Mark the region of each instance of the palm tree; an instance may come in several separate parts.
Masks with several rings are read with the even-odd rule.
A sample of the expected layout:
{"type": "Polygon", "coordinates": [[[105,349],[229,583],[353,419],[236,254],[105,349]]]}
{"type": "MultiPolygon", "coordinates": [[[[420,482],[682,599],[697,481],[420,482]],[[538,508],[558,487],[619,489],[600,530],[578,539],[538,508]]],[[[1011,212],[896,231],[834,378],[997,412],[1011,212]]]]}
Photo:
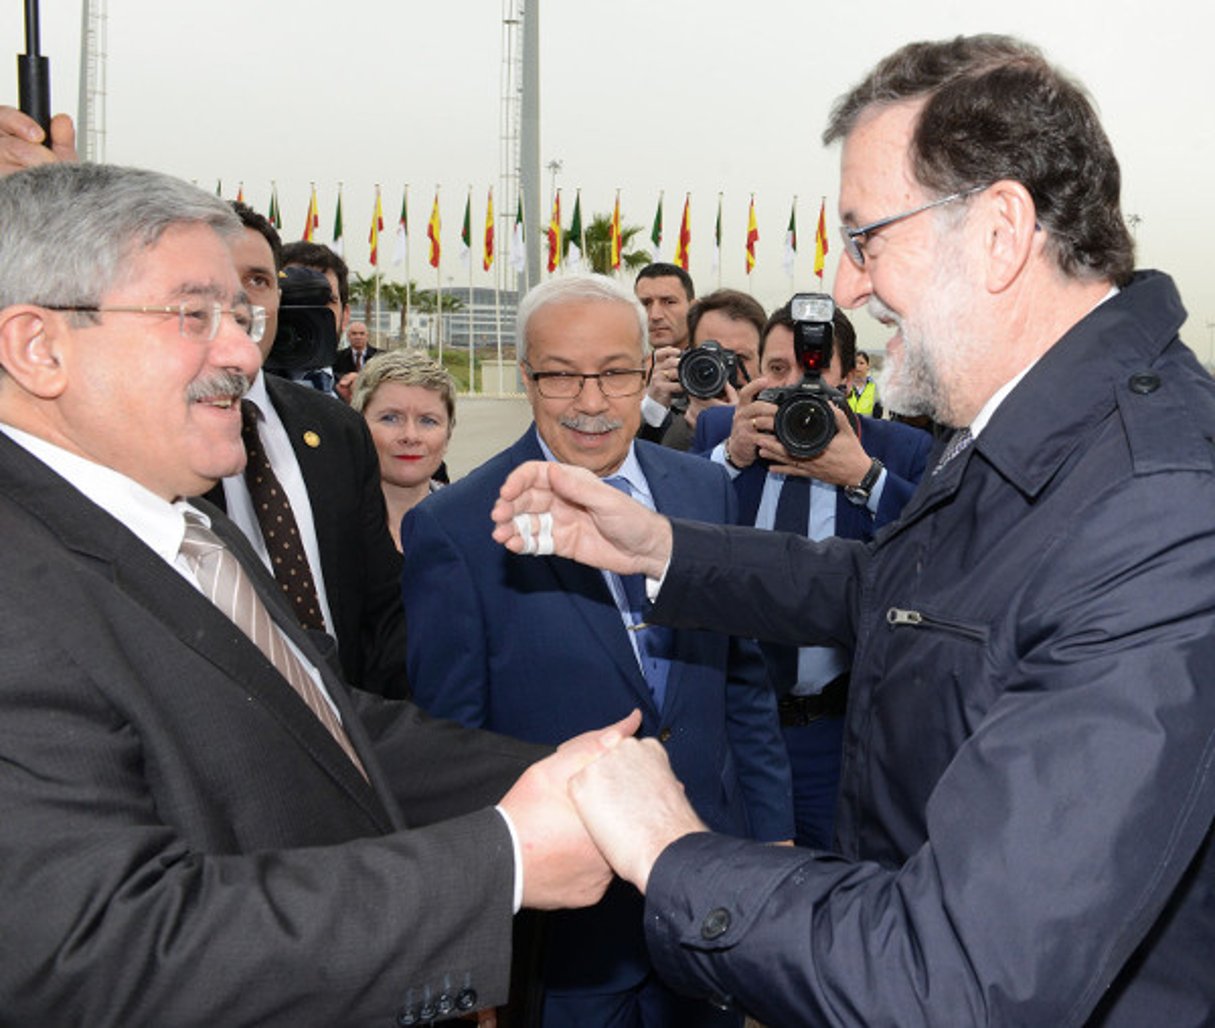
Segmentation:
{"type": "MultiPolygon", "coordinates": [[[[584,232],[586,247],[585,257],[592,271],[603,274],[611,274],[611,214],[595,214],[584,232]]],[[[627,270],[636,270],[650,263],[652,257],[648,251],[631,249],[635,239],[643,230],[641,226],[630,225],[621,227],[621,263],[627,270]]]]}
{"type": "Polygon", "coordinates": [[[385,285],[384,275],[380,271],[375,271],[369,276],[364,276],[356,272],[349,283],[349,295],[352,303],[361,300],[364,304],[364,320],[368,325],[372,325],[372,309],[375,299],[378,281],[382,301],[385,295],[384,291],[385,285]]]}
{"type": "Polygon", "coordinates": [[[395,282],[384,282],[381,287],[381,295],[387,305],[398,308],[400,313],[399,334],[402,346],[407,344],[407,325],[409,308],[416,305],[415,298],[417,294],[417,284],[411,279],[408,284],[395,282]]]}

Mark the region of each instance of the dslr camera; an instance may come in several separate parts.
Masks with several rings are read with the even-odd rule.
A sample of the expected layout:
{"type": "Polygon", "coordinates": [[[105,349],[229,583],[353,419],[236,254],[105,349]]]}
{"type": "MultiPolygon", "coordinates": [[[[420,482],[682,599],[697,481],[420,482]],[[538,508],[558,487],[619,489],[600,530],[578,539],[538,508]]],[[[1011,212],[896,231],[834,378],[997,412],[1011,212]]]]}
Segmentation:
{"type": "Polygon", "coordinates": [[[749,381],[745,368],[735,351],[725,348],[717,340],[706,340],[698,346],[689,348],[680,357],[677,369],[679,382],[688,395],[702,399],[708,399],[722,395],[727,384],[739,389],[745,381],[749,381]]]}
{"type": "Polygon", "coordinates": [[[791,302],[796,360],[804,376],[796,386],[765,389],[756,398],[778,405],[774,420],[774,434],[792,457],[804,459],[815,457],[827,448],[837,431],[833,408],[842,409],[855,429],[856,421],[843,393],[824,384],[820,377],[829,368],[833,351],[833,319],[836,306],[829,295],[817,293],[796,294],[791,302]]]}
{"type": "Polygon", "coordinates": [[[332,366],[336,357],[338,341],[334,315],[328,306],[331,296],[330,283],[320,271],[291,265],[280,276],[281,296],[277,333],[264,365],[267,372],[291,378],[293,374],[332,366]]]}

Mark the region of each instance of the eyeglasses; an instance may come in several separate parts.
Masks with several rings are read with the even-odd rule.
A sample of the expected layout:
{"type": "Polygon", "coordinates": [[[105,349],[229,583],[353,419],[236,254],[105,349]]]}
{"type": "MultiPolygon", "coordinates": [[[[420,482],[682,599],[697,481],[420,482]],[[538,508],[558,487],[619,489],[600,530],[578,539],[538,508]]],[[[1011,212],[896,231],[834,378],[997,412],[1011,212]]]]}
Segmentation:
{"type": "Polygon", "coordinates": [[[598,373],[581,373],[558,371],[536,371],[525,361],[528,377],[535,382],[541,397],[553,399],[572,399],[579,396],[587,379],[595,379],[603,395],[609,398],[622,398],[637,394],[644,386],[647,369],[611,369],[598,373]]]}
{"type": "Polygon", "coordinates": [[[989,187],[985,184],[951,194],[901,213],[883,218],[857,228],[841,226],[840,229],[845,251],[858,268],[863,268],[865,264],[864,244],[865,238],[880,229],[912,217],[922,212],[967,198],[989,187]]]}
{"type": "Polygon", "coordinates": [[[209,342],[217,337],[224,314],[230,314],[253,342],[260,342],[264,336],[266,324],[266,311],[264,307],[246,303],[227,308],[214,301],[186,301],[176,305],[43,306],[48,310],[83,313],[125,313],[177,315],[179,332],[182,337],[193,340],[209,342]]]}

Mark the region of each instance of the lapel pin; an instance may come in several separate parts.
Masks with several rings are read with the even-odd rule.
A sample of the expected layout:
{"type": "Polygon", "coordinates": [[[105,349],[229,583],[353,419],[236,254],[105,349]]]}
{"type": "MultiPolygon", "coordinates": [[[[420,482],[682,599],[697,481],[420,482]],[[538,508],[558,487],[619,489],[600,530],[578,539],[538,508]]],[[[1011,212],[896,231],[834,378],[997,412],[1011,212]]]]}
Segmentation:
{"type": "Polygon", "coordinates": [[[311,448],[318,448],[320,444],[320,437],[316,432],[309,430],[304,432],[303,439],[306,445],[311,448]]]}

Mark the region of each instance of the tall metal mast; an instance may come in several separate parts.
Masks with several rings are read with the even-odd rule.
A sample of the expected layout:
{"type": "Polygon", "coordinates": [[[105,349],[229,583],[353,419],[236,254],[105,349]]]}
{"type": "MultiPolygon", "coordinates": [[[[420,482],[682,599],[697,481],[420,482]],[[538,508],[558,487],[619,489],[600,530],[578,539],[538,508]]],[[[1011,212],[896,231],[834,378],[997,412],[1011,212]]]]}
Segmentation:
{"type": "Polygon", "coordinates": [[[106,0],[82,0],[82,20],[78,110],[77,115],[77,150],[83,160],[94,162],[105,162],[106,112],[106,42],[107,25],[106,0]]]}

